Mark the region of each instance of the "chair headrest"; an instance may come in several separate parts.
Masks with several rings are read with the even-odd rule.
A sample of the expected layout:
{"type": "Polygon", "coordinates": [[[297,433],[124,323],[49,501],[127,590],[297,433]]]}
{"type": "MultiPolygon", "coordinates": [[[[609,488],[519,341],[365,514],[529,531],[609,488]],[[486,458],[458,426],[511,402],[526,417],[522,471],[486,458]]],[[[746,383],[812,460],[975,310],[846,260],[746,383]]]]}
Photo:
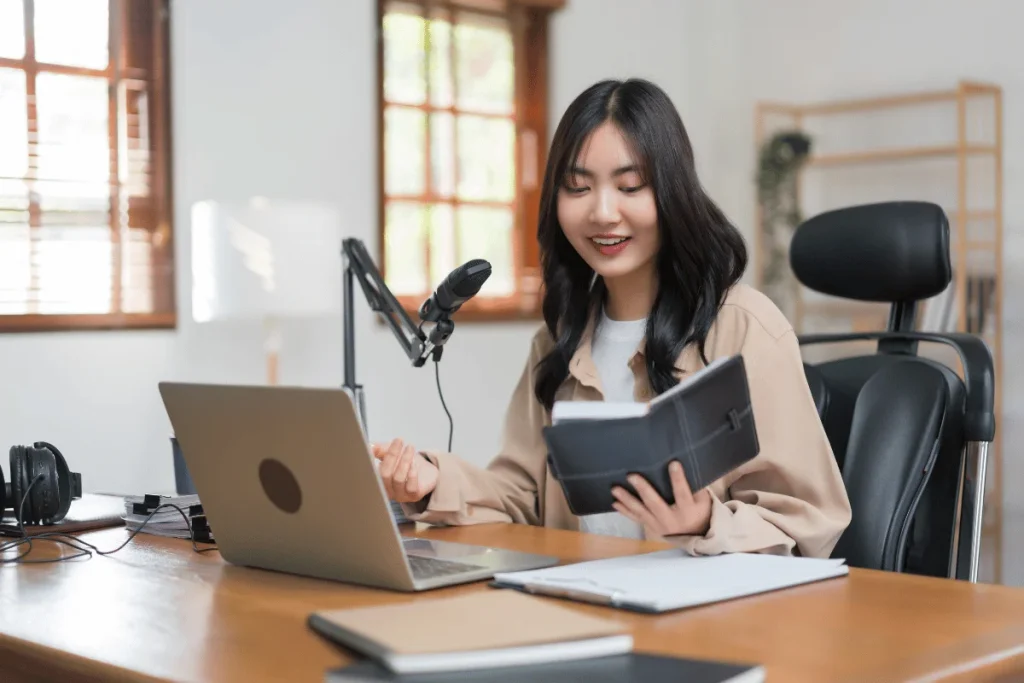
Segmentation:
{"type": "Polygon", "coordinates": [[[948,220],[942,208],[933,203],[914,201],[894,201],[853,206],[822,213],[803,222],[796,230],[790,245],[790,264],[797,279],[804,285],[823,294],[856,300],[882,302],[918,301],[940,294],[952,279],[948,220]]]}

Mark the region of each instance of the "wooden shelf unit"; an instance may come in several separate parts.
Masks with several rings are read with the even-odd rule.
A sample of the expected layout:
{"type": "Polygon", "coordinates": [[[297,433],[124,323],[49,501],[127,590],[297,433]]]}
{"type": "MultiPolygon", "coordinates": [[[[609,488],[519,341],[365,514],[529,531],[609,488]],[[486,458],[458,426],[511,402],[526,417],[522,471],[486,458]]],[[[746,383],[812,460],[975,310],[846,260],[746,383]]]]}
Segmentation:
{"type": "MultiPolygon", "coordinates": [[[[798,202],[802,199],[804,175],[811,169],[868,164],[877,165],[880,171],[889,163],[922,159],[948,158],[956,160],[957,193],[945,204],[952,231],[951,239],[956,309],[956,331],[979,333],[991,347],[995,364],[996,438],[990,450],[988,471],[991,487],[986,487],[985,534],[994,545],[996,583],[1001,582],[1002,492],[1003,297],[1004,293],[1003,250],[1003,121],[1002,88],[997,85],[962,79],[951,89],[802,104],[763,102],[757,104],[755,115],[755,144],[758,151],[768,139],[767,125],[770,117],[788,117],[788,130],[803,130],[810,118],[860,112],[876,114],[883,110],[900,109],[943,104],[953,106],[956,126],[948,143],[942,144],[844,151],[815,155],[813,149],[817,141],[812,137],[812,153],[798,173],[797,182],[798,202]],[[993,329],[991,334],[969,329],[968,300],[968,281],[971,276],[968,264],[969,252],[983,252],[990,255],[994,263],[994,285],[987,314],[992,317],[993,329]],[[968,207],[968,161],[973,158],[987,158],[992,160],[992,208],[968,207]],[[968,103],[979,98],[990,98],[994,141],[982,143],[970,141],[967,133],[968,103]],[[993,229],[992,239],[969,239],[968,223],[989,220],[993,229]]],[[[794,327],[802,332],[806,313],[849,318],[855,330],[882,329],[887,319],[888,307],[869,303],[841,301],[806,301],[799,293],[794,302],[794,327]]],[[[756,286],[761,287],[764,263],[763,216],[759,203],[757,209],[753,262],[756,286]]]]}

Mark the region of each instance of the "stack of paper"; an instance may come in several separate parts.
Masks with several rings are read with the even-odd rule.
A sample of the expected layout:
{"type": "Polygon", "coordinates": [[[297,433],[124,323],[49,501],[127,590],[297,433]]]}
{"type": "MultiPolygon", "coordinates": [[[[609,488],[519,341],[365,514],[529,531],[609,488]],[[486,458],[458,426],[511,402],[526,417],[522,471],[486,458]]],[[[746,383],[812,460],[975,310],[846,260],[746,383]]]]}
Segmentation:
{"type": "Polygon", "coordinates": [[[707,604],[846,575],[849,571],[844,559],[822,559],[739,553],[707,557],[691,556],[680,550],[666,550],[652,553],[571,564],[536,570],[495,574],[496,585],[518,588],[533,593],[558,596],[646,612],[658,612],[707,604]]]}
{"type": "Polygon", "coordinates": [[[196,542],[213,542],[213,537],[197,494],[176,496],[147,495],[143,496],[129,496],[124,499],[125,513],[122,518],[129,532],[139,529],[141,533],[146,533],[168,537],[188,539],[194,535],[196,542]],[[175,505],[157,510],[160,506],[175,505]]]}

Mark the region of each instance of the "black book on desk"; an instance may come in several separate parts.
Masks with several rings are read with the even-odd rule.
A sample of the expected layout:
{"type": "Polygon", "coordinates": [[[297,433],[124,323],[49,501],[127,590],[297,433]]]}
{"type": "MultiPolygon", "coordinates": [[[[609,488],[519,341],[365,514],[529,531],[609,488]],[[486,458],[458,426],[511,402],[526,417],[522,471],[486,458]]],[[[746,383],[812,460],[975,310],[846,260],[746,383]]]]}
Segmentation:
{"type": "Polygon", "coordinates": [[[641,474],[670,505],[675,499],[668,466],[674,460],[681,462],[690,490],[694,493],[757,456],[759,447],[743,357],[736,355],[718,359],[684,379],[676,386],[647,403],[584,402],[556,402],[552,412],[552,425],[544,427],[543,435],[548,447],[548,462],[554,476],[559,481],[572,512],[579,516],[613,511],[611,487],[618,485],[636,495],[635,489],[625,479],[631,473],[641,474]]]}
{"type": "Polygon", "coordinates": [[[761,683],[766,679],[763,666],[637,653],[625,654],[579,660],[465,671],[449,671],[436,673],[396,674],[369,659],[328,671],[324,683],[388,682],[399,683],[693,683],[761,683]]]}

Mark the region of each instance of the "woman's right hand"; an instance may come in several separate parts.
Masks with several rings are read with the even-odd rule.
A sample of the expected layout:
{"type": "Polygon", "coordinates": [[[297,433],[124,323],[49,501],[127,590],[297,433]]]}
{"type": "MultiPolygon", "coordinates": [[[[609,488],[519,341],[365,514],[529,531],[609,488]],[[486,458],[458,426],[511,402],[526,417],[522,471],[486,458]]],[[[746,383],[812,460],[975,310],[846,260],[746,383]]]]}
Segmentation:
{"type": "Polygon", "coordinates": [[[405,444],[401,439],[394,439],[388,445],[372,444],[372,453],[380,461],[379,474],[388,495],[394,501],[404,503],[417,503],[432,492],[437,484],[439,472],[437,467],[423,456],[410,444],[405,444]]]}

